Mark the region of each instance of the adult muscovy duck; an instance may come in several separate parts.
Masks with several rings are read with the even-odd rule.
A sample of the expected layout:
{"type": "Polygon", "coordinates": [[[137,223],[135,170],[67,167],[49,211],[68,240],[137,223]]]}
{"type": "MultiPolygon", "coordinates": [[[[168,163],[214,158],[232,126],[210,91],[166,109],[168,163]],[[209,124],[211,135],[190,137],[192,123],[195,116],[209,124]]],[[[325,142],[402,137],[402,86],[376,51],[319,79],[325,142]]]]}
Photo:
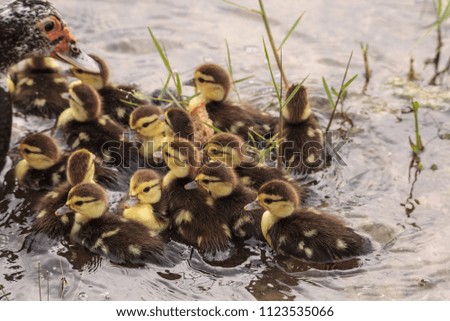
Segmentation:
{"type": "Polygon", "coordinates": [[[79,49],[75,38],[57,10],[46,0],[12,0],[0,6],[0,171],[4,167],[10,141],[12,122],[12,107],[5,80],[8,68],[27,57],[34,56],[50,56],[92,72],[99,72],[98,66],[93,59],[79,49]]]}

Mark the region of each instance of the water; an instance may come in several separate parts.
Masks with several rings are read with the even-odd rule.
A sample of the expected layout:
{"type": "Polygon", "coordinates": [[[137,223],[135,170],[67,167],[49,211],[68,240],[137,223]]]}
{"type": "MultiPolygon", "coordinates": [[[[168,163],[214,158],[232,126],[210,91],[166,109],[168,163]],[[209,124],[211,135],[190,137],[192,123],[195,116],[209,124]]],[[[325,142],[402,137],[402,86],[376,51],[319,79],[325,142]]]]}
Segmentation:
{"type": "MultiPolygon", "coordinates": [[[[348,133],[349,139],[340,152],[347,166],[335,165],[314,176],[320,182],[312,188],[316,195],[309,202],[345,219],[349,225],[373,239],[377,249],[373,254],[334,266],[311,266],[275,256],[268,249],[251,243],[244,254],[225,265],[205,263],[196,253],[190,260],[188,248],[182,262],[170,269],[150,265],[137,268],[120,266],[98,257],[93,257],[82,248],[63,242],[43,240],[40,247],[28,252],[22,248],[34,214],[30,210],[31,197],[15,187],[11,170],[6,173],[3,194],[0,198],[0,283],[11,300],[39,300],[38,274],[42,276],[41,288],[42,298],[46,300],[49,286],[49,300],[60,300],[62,284],[65,279],[62,300],[384,300],[450,300],[450,220],[447,202],[450,198],[449,142],[436,136],[450,131],[448,76],[438,88],[425,85],[432,75],[431,65],[424,69],[424,60],[433,56],[436,44],[434,32],[421,39],[427,26],[434,20],[430,1],[407,0],[393,1],[265,1],[265,5],[275,38],[280,41],[301,12],[305,14],[297,30],[288,41],[283,50],[283,61],[289,81],[299,81],[308,75],[307,86],[324,128],[330,112],[322,85],[322,75],[334,87],[338,87],[351,50],[353,57],[349,75],[360,74],[351,86],[344,106],[355,125],[348,133]],[[414,138],[413,113],[406,113],[412,97],[421,104],[419,125],[426,150],[420,156],[424,167],[411,191],[413,173],[409,182],[408,170],[411,159],[408,137],[414,138]],[[360,46],[360,42],[369,44],[369,62],[373,73],[366,94],[362,94],[364,66],[360,46]],[[405,79],[412,53],[420,80],[409,84],[405,79]],[[415,207],[410,213],[403,207],[404,202],[408,208],[415,207]],[[430,169],[434,163],[438,170],[430,169]]],[[[262,45],[263,25],[258,16],[235,8],[221,1],[202,0],[188,3],[177,1],[71,1],[53,0],[54,4],[64,15],[85,49],[105,58],[112,67],[112,79],[119,83],[136,82],[148,93],[161,86],[167,74],[147,30],[148,25],[165,47],[172,65],[187,80],[195,67],[204,62],[214,62],[225,65],[227,58],[225,40],[229,43],[235,79],[254,75],[251,80],[239,85],[240,97],[264,107],[274,99],[262,45]]],[[[15,118],[14,146],[27,129],[22,118],[15,118]]],[[[257,2],[247,0],[239,3],[255,8],[257,2]]],[[[33,128],[47,128],[48,124],[36,121],[33,128]]],[[[447,53],[444,46],[442,66],[446,63],[447,53]]],[[[340,128],[339,117],[333,128],[340,128]]],[[[444,26],[444,37],[449,29],[444,26]]]]}

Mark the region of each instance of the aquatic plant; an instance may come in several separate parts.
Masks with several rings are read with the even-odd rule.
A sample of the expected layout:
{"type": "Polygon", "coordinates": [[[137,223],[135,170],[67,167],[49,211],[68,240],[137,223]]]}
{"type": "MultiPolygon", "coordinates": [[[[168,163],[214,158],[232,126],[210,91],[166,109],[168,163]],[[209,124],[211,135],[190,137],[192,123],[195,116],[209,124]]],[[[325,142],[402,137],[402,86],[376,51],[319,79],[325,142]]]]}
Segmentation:
{"type": "Polygon", "coordinates": [[[367,44],[360,43],[361,50],[362,50],[364,65],[365,73],[364,71],[365,83],[362,92],[365,93],[366,91],[371,78],[372,72],[372,71],[369,66],[369,59],[368,57],[369,45],[367,44]]]}
{"type": "Polygon", "coordinates": [[[5,292],[5,289],[3,285],[1,283],[0,286],[0,290],[2,293],[2,295],[0,297],[0,301],[3,300],[4,297],[7,301],[9,301],[9,297],[8,296],[12,293],[9,293],[5,292]]]}
{"type": "Polygon", "coordinates": [[[412,101],[412,108],[414,116],[415,133],[415,137],[416,139],[415,143],[414,143],[409,136],[409,140],[410,146],[414,155],[418,155],[419,154],[423,151],[424,147],[420,133],[419,127],[418,120],[419,103],[416,101],[412,101]]]}
{"type": "MultiPolygon", "coordinates": [[[[323,86],[327,96],[332,112],[329,119],[328,124],[325,131],[329,131],[335,115],[338,104],[340,100],[344,98],[346,94],[346,90],[355,79],[357,78],[358,74],[355,74],[352,78],[347,81],[346,80],[351,61],[353,55],[353,51],[352,51],[348,60],[339,91],[333,90],[331,91],[325,78],[326,77],[322,77],[323,86]],[[336,98],[337,99],[333,100],[332,91],[336,98]]],[[[342,115],[344,116],[343,110],[342,115]]]]}
{"type": "Polygon", "coordinates": [[[235,81],[234,76],[231,58],[231,53],[228,42],[225,38],[225,43],[227,51],[227,62],[228,72],[229,72],[232,83],[233,84],[232,89],[235,93],[240,103],[241,99],[236,85],[241,82],[245,81],[254,77],[253,75],[249,76],[236,80],[235,81]]]}

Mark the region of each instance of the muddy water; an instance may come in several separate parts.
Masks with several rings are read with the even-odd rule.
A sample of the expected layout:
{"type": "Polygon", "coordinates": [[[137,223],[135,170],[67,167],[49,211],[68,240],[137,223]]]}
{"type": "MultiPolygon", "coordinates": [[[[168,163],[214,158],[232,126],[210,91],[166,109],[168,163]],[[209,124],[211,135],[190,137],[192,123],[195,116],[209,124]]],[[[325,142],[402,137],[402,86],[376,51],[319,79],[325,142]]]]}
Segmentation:
{"type": "MultiPolygon", "coordinates": [[[[330,112],[322,86],[322,75],[333,87],[338,87],[349,55],[353,49],[353,61],[348,75],[360,74],[350,88],[344,105],[355,126],[347,132],[347,142],[340,151],[346,166],[336,164],[310,178],[318,181],[308,202],[344,218],[349,225],[372,238],[377,249],[373,254],[335,266],[310,266],[274,256],[272,252],[258,244],[251,244],[234,260],[225,264],[208,264],[186,248],[182,262],[172,268],[118,266],[65,242],[39,240],[30,250],[26,239],[33,214],[29,209],[33,196],[16,189],[10,170],[3,173],[5,180],[0,198],[0,283],[13,300],[39,300],[38,273],[42,275],[41,290],[43,299],[47,299],[47,287],[50,300],[60,300],[62,277],[67,281],[63,300],[274,300],[450,300],[450,220],[447,202],[450,198],[449,140],[440,140],[436,135],[450,131],[448,76],[439,87],[425,86],[432,73],[432,67],[424,68],[424,60],[434,55],[435,33],[418,41],[433,17],[432,7],[419,0],[381,1],[266,1],[266,6],[275,37],[280,41],[300,13],[305,12],[303,20],[284,48],[283,61],[289,80],[295,82],[309,75],[307,83],[316,110],[325,128],[330,112]],[[424,167],[413,186],[414,171],[408,176],[411,158],[408,136],[414,137],[413,113],[407,113],[411,98],[417,99],[421,105],[419,126],[426,146],[421,158],[424,167]],[[364,69],[359,42],[368,43],[370,64],[373,74],[366,93],[362,94],[364,69]],[[409,83],[405,80],[411,53],[415,59],[416,70],[421,78],[417,83],[409,83]]],[[[111,64],[113,80],[117,82],[137,82],[148,92],[161,86],[167,74],[147,32],[147,25],[164,44],[172,65],[187,80],[195,67],[205,61],[226,64],[225,38],[229,42],[235,78],[254,76],[251,80],[239,85],[240,96],[264,108],[274,97],[262,47],[263,26],[258,16],[232,7],[224,2],[203,0],[193,2],[171,1],[72,1],[54,0],[86,49],[103,57],[111,64]]],[[[16,118],[15,142],[27,131],[23,118],[16,118]]],[[[47,128],[40,120],[34,124],[35,128],[47,128]]],[[[255,6],[256,1],[241,1],[244,5],[255,6]]],[[[341,127],[339,117],[332,129],[341,127]]]]}

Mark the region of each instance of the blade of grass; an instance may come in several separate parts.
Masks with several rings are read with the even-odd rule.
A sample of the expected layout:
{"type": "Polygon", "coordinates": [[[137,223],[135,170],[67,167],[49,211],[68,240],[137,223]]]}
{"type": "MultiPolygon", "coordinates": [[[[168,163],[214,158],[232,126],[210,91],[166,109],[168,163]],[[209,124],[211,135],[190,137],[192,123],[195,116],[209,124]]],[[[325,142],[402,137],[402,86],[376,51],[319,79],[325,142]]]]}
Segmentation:
{"type": "Polygon", "coordinates": [[[250,76],[246,76],[248,77],[241,78],[237,80],[234,80],[233,83],[236,84],[242,82],[243,82],[250,79],[256,77],[252,75],[250,76]]]}
{"type": "Polygon", "coordinates": [[[233,70],[231,60],[231,54],[228,42],[225,38],[225,42],[227,51],[227,63],[229,72],[233,85],[232,87],[234,92],[235,92],[239,101],[240,103],[241,101],[241,99],[238,91],[235,85],[236,84],[234,81],[233,70]]]}
{"type": "Polygon", "coordinates": [[[292,27],[291,27],[281,43],[277,49],[278,51],[281,50],[281,49],[287,41],[288,39],[296,28],[299,23],[301,20],[304,14],[304,11],[297,19],[294,23],[292,27]]]}
{"type": "Polygon", "coordinates": [[[342,90],[345,91],[348,86],[357,78],[358,74],[355,74],[351,79],[344,84],[342,90]]]}
{"type": "Polygon", "coordinates": [[[271,78],[273,86],[276,92],[276,94],[279,104],[280,108],[282,105],[282,98],[279,91],[278,85],[276,82],[271,65],[270,58],[268,53],[266,44],[263,36],[263,41],[264,51],[268,66],[270,73],[271,78]]]}
{"type": "Polygon", "coordinates": [[[41,274],[40,269],[41,265],[39,260],[38,263],[38,281],[39,297],[39,301],[42,301],[42,297],[41,284],[41,274]]]}
{"type": "Polygon", "coordinates": [[[327,96],[331,109],[334,110],[335,108],[332,95],[331,94],[330,90],[325,78],[323,76],[322,78],[323,86],[327,96]]]}
{"type": "Polygon", "coordinates": [[[252,13],[261,14],[261,12],[255,9],[253,9],[243,6],[231,1],[227,0],[223,0],[224,2],[234,6],[241,9],[245,10],[252,13]]]}

